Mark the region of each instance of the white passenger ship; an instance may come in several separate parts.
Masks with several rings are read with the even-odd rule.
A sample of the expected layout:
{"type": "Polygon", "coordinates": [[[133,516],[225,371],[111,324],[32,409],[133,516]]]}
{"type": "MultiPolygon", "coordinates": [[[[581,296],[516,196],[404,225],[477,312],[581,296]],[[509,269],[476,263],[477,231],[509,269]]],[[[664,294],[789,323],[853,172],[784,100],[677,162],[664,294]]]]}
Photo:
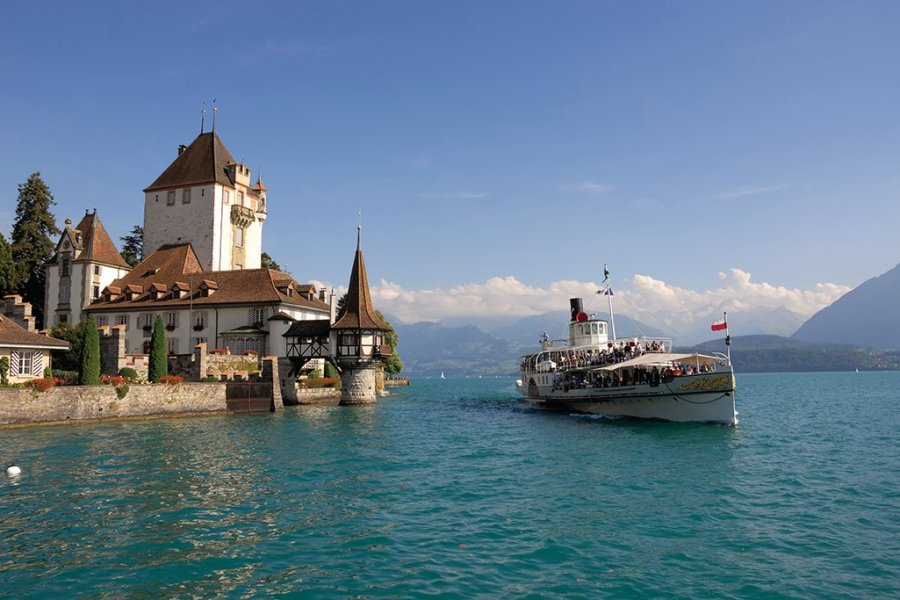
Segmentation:
{"type": "Polygon", "coordinates": [[[540,352],[522,357],[521,377],[516,386],[530,406],[548,410],[676,421],[707,422],[735,425],[736,421],[734,374],[729,354],[673,353],[671,339],[643,337],[616,339],[614,325],[610,336],[608,322],[589,316],[583,311],[581,298],[570,299],[571,315],[567,340],[549,340],[545,333],[540,352]]]}

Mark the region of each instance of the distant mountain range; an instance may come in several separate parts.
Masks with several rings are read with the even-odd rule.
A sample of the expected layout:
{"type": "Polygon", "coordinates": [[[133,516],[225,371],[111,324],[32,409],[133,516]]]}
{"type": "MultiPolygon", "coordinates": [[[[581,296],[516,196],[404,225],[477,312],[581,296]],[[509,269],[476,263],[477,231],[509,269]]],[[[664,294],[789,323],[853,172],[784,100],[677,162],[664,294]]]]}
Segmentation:
{"type": "MultiPolygon", "coordinates": [[[[736,306],[718,307],[728,311],[729,326],[742,334],[733,338],[732,352],[737,371],[806,371],[900,369],[900,322],[900,269],[899,265],[884,275],[868,280],[807,320],[783,307],[756,311],[742,311],[736,306]]],[[[459,318],[447,321],[404,324],[388,315],[399,336],[399,350],[405,365],[405,374],[412,376],[450,376],[511,375],[518,373],[519,356],[535,351],[544,331],[553,339],[567,338],[568,311],[555,311],[539,315],[521,318],[477,319],[477,324],[465,323],[459,318]]],[[[720,317],[720,311],[685,325],[672,315],[654,314],[652,321],[669,325],[655,327],[622,314],[615,316],[618,337],[649,336],[669,337],[682,342],[685,350],[704,352],[725,352],[722,338],[693,345],[689,344],[711,337],[708,323],[720,317]]],[[[609,319],[603,312],[598,318],[609,319]]]]}
{"type": "Polygon", "coordinates": [[[900,264],[886,273],[866,281],[812,316],[792,335],[794,339],[812,342],[843,342],[883,349],[900,349],[900,264]]]}

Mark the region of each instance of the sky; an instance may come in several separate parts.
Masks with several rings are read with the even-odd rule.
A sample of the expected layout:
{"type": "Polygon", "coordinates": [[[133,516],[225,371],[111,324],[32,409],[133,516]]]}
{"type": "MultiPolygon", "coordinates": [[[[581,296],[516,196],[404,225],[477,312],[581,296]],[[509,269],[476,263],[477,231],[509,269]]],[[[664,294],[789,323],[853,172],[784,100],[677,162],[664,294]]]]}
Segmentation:
{"type": "Polygon", "coordinates": [[[683,315],[715,311],[724,301],[809,316],[850,289],[900,263],[896,228],[900,220],[900,47],[898,2],[636,1],[362,1],[224,2],[138,2],[14,3],[3,8],[6,26],[0,45],[4,88],[0,98],[0,231],[10,236],[18,186],[38,170],[53,191],[58,224],[94,208],[116,241],[143,218],[143,191],[199,132],[201,106],[217,102],[217,132],[235,157],[260,174],[269,191],[263,248],[299,280],[345,287],[353,257],[360,212],[369,278],[377,306],[407,322],[464,315],[525,315],[566,307],[569,292],[596,292],[607,264],[624,310],[651,312],[677,306],[683,315]]]}

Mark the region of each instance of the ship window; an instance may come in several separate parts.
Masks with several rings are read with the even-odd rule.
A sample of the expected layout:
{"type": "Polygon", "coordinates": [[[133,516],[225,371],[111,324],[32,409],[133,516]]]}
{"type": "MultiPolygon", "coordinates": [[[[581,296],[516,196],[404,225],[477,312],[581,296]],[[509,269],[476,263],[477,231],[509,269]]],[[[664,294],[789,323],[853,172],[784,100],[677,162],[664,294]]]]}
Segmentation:
{"type": "Polygon", "coordinates": [[[592,332],[595,334],[599,334],[599,325],[595,323],[593,324],[592,325],[592,332]]]}

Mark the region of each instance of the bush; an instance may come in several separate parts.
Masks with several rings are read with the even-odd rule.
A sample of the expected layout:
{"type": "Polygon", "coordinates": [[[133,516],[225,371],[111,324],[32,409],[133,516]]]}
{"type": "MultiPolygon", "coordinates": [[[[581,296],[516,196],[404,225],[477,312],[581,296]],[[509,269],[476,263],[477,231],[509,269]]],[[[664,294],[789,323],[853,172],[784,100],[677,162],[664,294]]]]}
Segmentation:
{"type": "Polygon", "coordinates": [[[118,371],[118,375],[123,377],[130,382],[134,382],[138,380],[139,376],[136,370],[132,368],[128,367],[124,367],[118,371]]]}
{"type": "Polygon", "coordinates": [[[8,356],[0,357],[0,385],[8,386],[8,372],[10,364],[8,356]]]}
{"type": "Polygon", "coordinates": [[[116,388],[116,394],[118,399],[122,399],[126,396],[129,391],[129,387],[127,383],[124,383],[117,387],[116,388]]]}
{"type": "Polygon", "coordinates": [[[55,380],[52,378],[38,378],[29,382],[30,387],[38,391],[47,391],[55,385],[55,380]]]}
{"type": "Polygon", "coordinates": [[[159,378],[159,383],[165,383],[171,385],[175,385],[179,384],[183,382],[183,377],[176,375],[165,375],[159,378]]]}
{"type": "Polygon", "coordinates": [[[307,388],[319,388],[339,386],[340,382],[340,379],[334,378],[320,378],[316,379],[307,379],[301,383],[302,387],[307,388]]]}
{"type": "Polygon", "coordinates": [[[203,378],[199,381],[206,383],[210,383],[219,382],[219,378],[215,376],[211,375],[203,378]]]}
{"type": "Polygon", "coordinates": [[[102,375],[100,379],[101,383],[108,384],[116,386],[120,386],[125,382],[125,378],[120,375],[102,375]]]}
{"type": "Polygon", "coordinates": [[[79,371],[56,370],[54,369],[51,373],[52,377],[56,379],[57,385],[78,385],[79,371]]]}

